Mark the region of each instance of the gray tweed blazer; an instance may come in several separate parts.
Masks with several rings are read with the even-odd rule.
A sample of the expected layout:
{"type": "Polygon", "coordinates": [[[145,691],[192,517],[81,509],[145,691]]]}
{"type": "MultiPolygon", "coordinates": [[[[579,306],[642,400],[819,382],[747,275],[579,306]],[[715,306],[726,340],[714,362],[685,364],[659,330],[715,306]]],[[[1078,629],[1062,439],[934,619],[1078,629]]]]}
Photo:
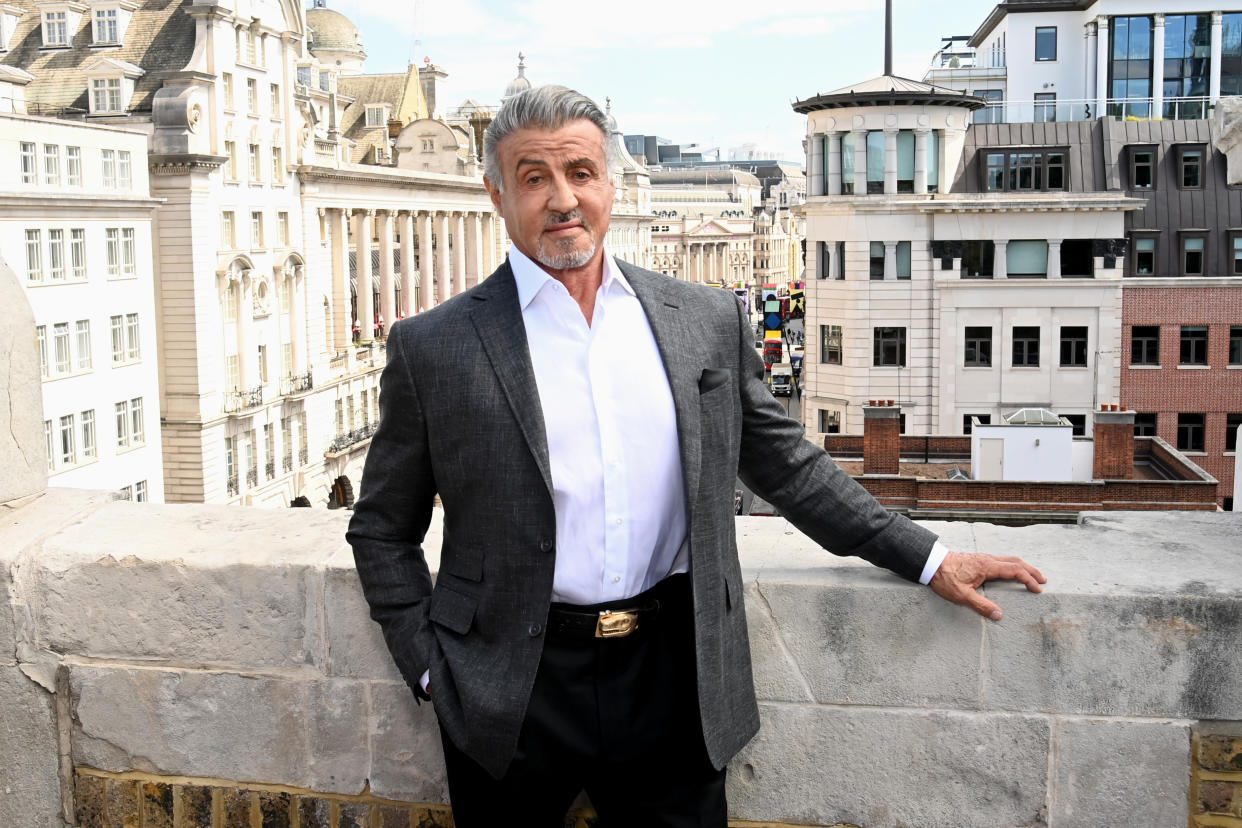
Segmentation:
{"type": "MultiPolygon", "coordinates": [[[[428,669],[440,725],[457,746],[498,777],[511,761],[541,655],[550,600],[557,543],[545,426],[512,272],[506,262],[483,283],[425,313],[397,322],[390,331],[380,400],[381,418],[367,456],[361,488],[347,534],[370,609],[403,676],[419,697],[418,678],[428,669]],[[434,586],[421,547],[437,493],[444,504],[441,564],[434,586]]],[[[917,581],[936,536],[885,509],[809,440],[767,389],[748,321],[732,293],[677,280],[620,262],[648,318],[665,365],[675,405],[686,491],[701,722],[710,759],[720,768],[754,735],[759,726],[735,537],[734,482],[737,475],[807,535],[834,554],[858,556],[917,581]]]]}

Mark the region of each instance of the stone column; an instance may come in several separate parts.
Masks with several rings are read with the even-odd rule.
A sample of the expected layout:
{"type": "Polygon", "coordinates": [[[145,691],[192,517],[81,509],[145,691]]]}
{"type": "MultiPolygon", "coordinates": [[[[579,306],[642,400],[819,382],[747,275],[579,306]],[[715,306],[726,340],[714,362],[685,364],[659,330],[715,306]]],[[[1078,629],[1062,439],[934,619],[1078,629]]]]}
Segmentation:
{"type": "Polygon", "coordinates": [[[842,173],[841,166],[842,162],[841,141],[844,134],[842,131],[833,131],[828,134],[829,142],[828,165],[828,195],[840,195],[842,191],[842,173]]]}
{"type": "Polygon", "coordinates": [[[1152,107],[1148,117],[1154,119],[1163,117],[1163,98],[1165,31],[1165,19],[1163,14],[1157,12],[1153,17],[1152,80],[1152,107]]]}
{"type": "Polygon", "coordinates": [[[330,235],[332,274],[332,341],[334,349],[337,353],[345,351],[351,342],[351,319],[348,257],[349,247],[349,211],[342,208],[331,208],[328,212],[330,235]]]}
{"type": "Polygon", "coordinates": [[[483,213],[483,232],[482,236],[483,246],[483,255],[482,278],[486,278],[495,270],[499,263],[497,253],[496,228],[496,217],[494,213],[483,213]]]}
{"type": "Polygon", "coordinates": [[[454,277],[454,296],[466,291],[466,270],[465,215],[463,211],[455,211],[453,215],[454,219],[454,225],[452,233],[452,248],[451,253],[453,261],[454,277]]]}
{"type": "Polygon", "coordinates": [[[818,196],[823,195],[824,170],[823,135],[818,133],[808,134],[808,163],[809,169],[808,196],[818,196]]]}
{"type": "Polygon", "coordinates": [[[292,371],[295,376],[304,375],[307,371],[307,353],[305,337],[305,328],[307,312],[305,298],[305,265],[295,265],[289,277],[291,291],[290,300],[290,336],[292,348],[292,371]]]}
{"type": "MultiPolygon", "coordinates": [[[[1097,47],[1096,26],[1094,20],[1084,26],[1084,56],[1083,73],[1085,96],[1088,100],[1094,101],[1097,96],[1097,91],[1096,79],[1093,72],[1093,68],[1096,64],[1096,53],[1097,47]]],[[[1095,113],[1097,117],[1101,113],[1095,113]]]]}
{"type": "MultiPolygon", "coordinates": [[[[1217,104],[1220,94],[1222,43],[1222,11],[1214,9],[1211,13],[1210,46],[1210,56],[1209,101],[1213,107],[1217,104]]],[[[1208,117],[1206,111],[1202,117],[1208,117]]]]}
{"type": "Polygon", "coordinates": [[[375,212],[371,210],[359,210],[355,217],[355,232],[354,236],[356,285],[357,322],[359,329],[360,343],[370,343],[374,338],[374,303],[370,251],[372,238],[372,220],[375,212]]]}
{"type": "Polygon", "coordinates": [[[420,211],[418,216],[419,228],[419,257],[420,265],[419,308],[420,312],[428,310],[435,305],[434,288],[432,235],[432,215],[427,211],[420,211]]]}
{"type": "Polygon", "coordinates": [[[928,190],[927,174],[928,170],[927,159],[929,128],[916,128],[915,133],[914,185],[914,193],[919,194],[926,194],[928,190]]]}
{"type": "Polygon", "coordinates": [[[399,317],[406,317],[411,315],[417,307],[417,303],[413,295],[415,289],[414,268],[415,255],[414,250],[414,215],[412,211],[400,211],[399,216],[401,232],[401,260],[400,283],[401,300],[398,310],[399,317]]]}
{"type": "Polygon", "coordinates": [[[1058,239],[1048,239],[1047,263],[1046,272],[1047,278],[1051,279],[1056,278],[1061,278],[1060,255],[1062,240],[1058,239]]]}
{"type": "Polygon", "coordinates": [[[477,212],[471,212],[466,220],[465,245],[465,259],[466,279],[470,287],[479,284],[483,276],[480,265],[482,257],[481,242],[481,215],[477,212]]]}
{"type": "Polygon", "coordinates": [[[435,231],[437,266],[436,270],[438,287],[437,294],[437,303],[445,301],[452,296],[449,235],[449,215],[445,212],[436,212],[436,230],[435,231]]]}
{"type": "Polygon", "coordinates": [[[896,256],[897,242],[884,241],[884,280],[897,280],[897,261],[896,256]]]}
{"type": "Polygon", "coordinates": [[[395,284],[393,268],[393,226],[391,210],[379,210],[378,215],[380,290],[379,314],[382,318],[386,338],[388,328],[396,321],[395,302],[395,284]]]}
{"type": "Polygon", "coordinates": [[[867,195],[867,129],[853,130],[852,136],[855,143],[854,168],[854,195],[867,195]]]}
{"type": "Polygon", "coordinates": [[[897,194],[897,174],[898,170],[897,149],[898,130],[894,128],[884,128],[885,143],[884,174],[884,194],[897,194]]]}
{"type": "Polygon", "coordinates": [[[259,376],[257,370],[257,349],[250,347],[249,334],[253,327],[253,279],[251,270],[244,270],[241,275],[239,297],[240,306],[237,315],[237,341],[239,369],[239,384],[241,392],[246,392],[258,384],[259,376]]]}
{"type": "Polygon", "coordinates": [[[993,279],[1002,279],[1007,278],[1007,240],[996,240],[994,243],[994,258],[993,279]]]}
{"type": "Polygon", "coordinates": [[[1096,103],[1095,114],[1096,118],[1107,116],[1107,102],[1109,95],[1108,83],[1110,43],[1108,18],[1102,15],[1096,18],[1097,38],[1096,83],[1096,103]]]}

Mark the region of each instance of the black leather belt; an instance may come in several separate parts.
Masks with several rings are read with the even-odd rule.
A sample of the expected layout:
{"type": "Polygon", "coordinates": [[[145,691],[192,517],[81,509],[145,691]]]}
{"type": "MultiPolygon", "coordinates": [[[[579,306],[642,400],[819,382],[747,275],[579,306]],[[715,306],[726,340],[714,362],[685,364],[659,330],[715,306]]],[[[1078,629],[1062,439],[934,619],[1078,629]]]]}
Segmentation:
{"type": "Polygon", "coordinates": [[[564,605],[552,605],[549,610],[548,627],[549,634],[564,638],[585,639],[625,638],[645,625],[650,625],[659,614],[660,604],[659,599],[651,599],[640,605],[593,611],[585,611],[581,609],[571,609],[564,605]]]}

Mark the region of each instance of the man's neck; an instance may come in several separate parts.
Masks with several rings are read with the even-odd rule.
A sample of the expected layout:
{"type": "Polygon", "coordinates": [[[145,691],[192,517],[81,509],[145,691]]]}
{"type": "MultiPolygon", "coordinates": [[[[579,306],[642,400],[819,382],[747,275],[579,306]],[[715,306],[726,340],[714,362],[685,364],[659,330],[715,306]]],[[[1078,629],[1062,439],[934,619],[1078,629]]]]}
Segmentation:
{"type": "Polygon", "coordinates": [[[596,295],[603,280],[603,272],[604,246],[599,245],[593,257],[583,267],[558,270],[548,267],[532,257],[532,261],[553,278],[560,282],[579,306],[589,326],[592,321],[596,295]]]}

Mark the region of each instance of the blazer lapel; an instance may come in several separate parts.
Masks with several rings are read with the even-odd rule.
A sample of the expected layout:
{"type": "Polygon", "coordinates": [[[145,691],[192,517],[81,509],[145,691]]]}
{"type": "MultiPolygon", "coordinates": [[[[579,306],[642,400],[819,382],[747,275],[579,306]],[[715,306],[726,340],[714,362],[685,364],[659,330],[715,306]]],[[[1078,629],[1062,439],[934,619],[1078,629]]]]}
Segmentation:
{"type": "Polygon", "coordinates": [[[470,310],[470,316],[499,383],[537,463],[550,497],[553,493],[545,425],[513,272],[506,260],[471,296],[474,303],[470,310]]]}
{"type": "Polygon", "coordinates": [[[681,299],[667,288],[664,278],[620,260],[615,260],[633,288],[646,314],[662,358],[671,389],[676,413],[680,455],[683,469],[689,526],[693,527],[701,469],[701,415],[699,401],[699,378],[703,367],[695,346],[698,328],[692,314],[682,307],[681,299]]]}

